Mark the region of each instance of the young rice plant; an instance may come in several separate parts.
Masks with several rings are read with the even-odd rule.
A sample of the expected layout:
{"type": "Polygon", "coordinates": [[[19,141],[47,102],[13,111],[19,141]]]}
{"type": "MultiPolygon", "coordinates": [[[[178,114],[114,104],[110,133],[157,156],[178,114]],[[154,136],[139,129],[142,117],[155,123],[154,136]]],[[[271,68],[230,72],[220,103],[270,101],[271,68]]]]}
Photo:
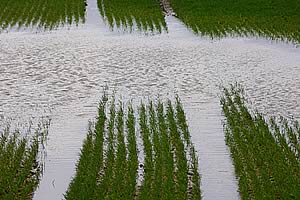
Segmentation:
{"type": "Polygon", "coordinates": [[[110,101],[105,93],[100,102],[96,122],[94,126],[90,125],[88,133],[83,145],[77,165],[76,173],[65,195],[65,199],[122,199],[126,200],[135,199],[148,200],[159,199],[163,200],[176,199],[180,200],[185,199],[201,199],[200,182],[200,176],[198,170],[198,159],[193,145],[191,141],[185,116],[182,105],[178,97],[174,106],[170,100],[165,104],[160,101],[156,103],[150,101],[146,104],[142,102],[136,111],[130,102],[126,108],[124,102],[115,103],[115,97],[110,101]],[[138,174],[139,168],[142,169],[142,174],[138,174]]]}
{"type": "Polygon", "coordinates": [[[299,157],[300,135],[300,130],[298,122],[290,122],[283,118],[278,119],[274,118],[266,119],[262,114],[257,112],[251,113],[247,107],[241,89],[233,86],[229,89],[224,89],[224,95],[221,102],[226,120],[225,129],[226,142],[230,149],[239,183],[239,189],[242,199],[300,199],[300,161],[299,157]]]}

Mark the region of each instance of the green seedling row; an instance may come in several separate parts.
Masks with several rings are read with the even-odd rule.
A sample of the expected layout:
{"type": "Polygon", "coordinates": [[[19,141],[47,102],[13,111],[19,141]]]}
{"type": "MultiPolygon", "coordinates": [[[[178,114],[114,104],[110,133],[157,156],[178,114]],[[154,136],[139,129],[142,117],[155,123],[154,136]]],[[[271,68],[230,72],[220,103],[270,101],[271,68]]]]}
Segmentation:
{"type": "Polygon", "coordinates": [[[171,142],[171,146],[174,152],[175,162],[175,171],[174,175],[175,183],[175,191],[177,192],[174,199],[187,199],[187,195],[188,181],[188,164],[186,156],[186,152],[183,140],[178,129],[178,126],[176,122],[173,107],[170,100],[169,102],[168,100],[167,111],[167,120],[169,128],[171,142]]]}
{"type": "Polygon", "coordinates": [[[107,140],[108,145],[107,148],[106,157],[104,163],[105,161],[104,167],[105,165],[103,180],[100,184],[98,184],[96,191],[96,195],[97,199],[109,199],[109,198],[112,194],[113,190],[112,189],[113,179],[115,171],[115,142],[115,119],[116,113],[115,106],[115,102],[114,97],[111,102],[110,111],[110,118],[108,124],[107,133],[108,131],[107,140]]]}
{"type": "Polygon", "coordinates": [[[148,124],[149,124],[148,119],[146,107],[143,103],[140,108],[140,122],[142,141],[143,141],[144,153],[145,157],[144,158],[144,181],[141,190],[140,194],[140,198],[143,200],[148,199],[153,199],[153,194],[154,188],[153,190],[154,175],[154,171],[153,150],[153,145],[148,124]]]}
{"type": "Polygon", "coordinates": [[[133,31],[133,28],[143,32],[161,32],[167,29],[163,14],[160,8],[159,2],[155,0],[98,0],[98,7],[101,15],[105,20],[108,24],[111,29],[115,27],[119,28],[123,28],[125,30],[133,31]]]}
{"type": "Polygon", "coordinates": [[[165,118],[165,109],[163,103],[159,101],[156,107],[157,112],[158,128],[160,134],[161,142],[162,165],[162,171],[163,175],[162,179],[161,198],[162,199],[172,199],[174,194],[173,192],[175,187],[174,176],[174,159],[173,152],[171,148],[171,143],[170,136],[165,118]]]}
{"type": "Polygon", "coordinates": [[[124,103],[120,102],[115,106],[115,100],[109,101],[105,95],[100,103],[98,116],[94,127],[90,125],[90,130],[83,144],[75,175],[65,195],[65,199],[141,199],[145,200],[160,199],[201,199],[200,184],[200,178],[198,166],[198,159],[194,147],[189,139],[190,137],[184,112],[178,97],[176,105],[173,105],[170,100],[166,105],[160,102],[154,103],[150,101],[146,104],[142,103],[137,107],[137,113],[130,102],[125,109],[124,103]],[[139,168],[142,169],[142,175],[138,175],[139,168]],[[106,114],[106,110],[109,110],[109,115],[106,114]],[[140,145],[137,141],[141,141],[140,145]]]}
{"type": "Polygon", "coordinates": [[[300,140],[298,122],[289,123],[286,119],[280,118],[281,119],[271,118],[268,121],[261,113],[255,112],[251,113],[245,103],[242,91],[238,86],[233,86],[229,89],[224,89],[224,95],[221,102],[226,121],[225,132],[226,142],[230,149],[239,183],[239,189],[242,199],[300,199],[300,194],[299,190],[300,184],[300,172],[299,147],[300,140]]]}
{"type": "Polygon", "coordinates": [[[77,174],[71,182],[68,190],[65,195],[65,199],[88,199],[93,198],[98,195],[96,192],[98,184],[102,174],[100,172],[104,169],[103,162],[104,158],[103,157],[104,129],[106,120],[106,116],[105,112],[107,99],[106,100],[106,95],[103,95],[102,99],[99,104],[97,122],[96,122],[94,130],[92,129],[92,125],[90,125],[86,140],[84,141],[82,150],[81,151],[80,159],[77,166],[77,174]]]}
{"type": "Polygon", "coordinates": [[[128,140],[127,138],[128,146],[128,172],[127,177],[128,175],[128,183],[127,183],[129,187],[128,195],[128,199],[134,199],[137,194],[136,189],[137,181],[137,177],[138,163],[139,165],[138,158],[138,151],[136,137],[136,132],[135,127],[136,129],[136,124],[134,115],[134,111],[132,105],[129,105],[128,109],[127,118],[126,125],[127,123],[127,130],[128,140]]]}
{"type": "Polygon", "coordinates": [[[291,41],[296,43],[300,43],[300,0],[289,0],[285,1],[279,0],[254,0],[250,1],[244,0],[231,0],[227,1],[217,0],[191,0],[187,1],[181,0],[170,0],[171,5],[178,17],[180,19],[192,30],[196,33],[214,38],[219,38],[227,36],[259,36],[277,40],[291,41]]]}
{"type": "Polygon", "coordinates": [[[18,28],[27,27],[33,27],[37,28],[50,30],[66,24],[76,24],[83,23],[85,20],[86,0],[0,0],[0,30],[10,29],[14,27],[18,28]]]}
{"type": "Polygon", "coordinates": [[[158,129],[157,123],[158,121],[157,116],[155,110],[155,105],[151,101],[148,106],[149,123],[150,129],[149,129],[152,140],[153,146],[153,169],[154,167],[153,176],[153,182],[152,195],[153,199],[162,199],[164,194],[161,193],[161,189],[163,186],[163,164],[164,158],[163,160],[162,145],[161,136],[158,129]]]}
{"type": "Polygon", "coordinates": [[[178,130],[181,134],[181,136],[184,140],[183,144],[184,144],[186,149],[189,149],[189,158],[190,160],[188,168],[188,174],[189,174],[188,178],[189,180],[188,185],[189,189],[187,195],[188,195],[188,199],[199,199],[199,196],[201,196],[200,185],[200,176],[198,172],[199,165],[199,161],[194,147],[191,143],[190,138],[190,134],[189,132],[185,114],[183,108],[182,104],[178,96],[176,98],[176,121],[178,125],[178,130]]]}
{"type": "Polygon", "coordinates": [[[9,128],[1,129],[5,131],[1,132],[0,133],[0,199],[32,199],[34,192],[38,186],[42,175],[43,169],[43,162],[39,159],[41,155],[39,154],[40,146],[45,141],[40,141],[45,139],[48,132],[48,126],[41,126],[32,134],[30,129],[24,137],[21,132],[17,131],[11,131],[9,128]]]}

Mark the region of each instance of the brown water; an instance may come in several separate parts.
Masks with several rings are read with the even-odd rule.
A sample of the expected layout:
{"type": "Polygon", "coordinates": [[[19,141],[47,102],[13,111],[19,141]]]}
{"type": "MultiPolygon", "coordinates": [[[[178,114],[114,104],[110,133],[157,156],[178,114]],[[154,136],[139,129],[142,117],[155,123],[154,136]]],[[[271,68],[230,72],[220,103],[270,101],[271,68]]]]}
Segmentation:
{"type": "Polygon", "coordinates": [[[129,34],[112,32],[99,20],[95,20],[97,10],[94,4],[90,4],[87,25],[69,30],[62,30],[43,33],[15,32],[0,35],[0,115],[26,120],[31,116],[36,117],[50,115],[52,119],[47,148],[46,168],[40,186],[33,199],[61,199],[75,171],[75,166],[82,142],[85,136],[89,119],[95,119],[97,108],[97,103],[105,86],[109,86],[109,92],[116,90],[123,99],[156,98],[159,93],[162,97],[173,97],[175,92],[179,94],[184,104],[193,141],[200,156],[200,171],[202,178],[201,189],[205,200],[223,199],[227,200],[239,199],[234,171],[228,150],[225,144],[222,123],[222,116],[219,103],[220,87],[236,81],[243,85],[254,106],[266,114],[280,114],[300,119],[300,49],[288,44],[276,43],[254,38],[247,39],[243,38],[215,40],[197,37],[188,31],[181,23],[171,16],[166,18],[169,32],[159,35],[149,36],[137,33],[129,34]]]}

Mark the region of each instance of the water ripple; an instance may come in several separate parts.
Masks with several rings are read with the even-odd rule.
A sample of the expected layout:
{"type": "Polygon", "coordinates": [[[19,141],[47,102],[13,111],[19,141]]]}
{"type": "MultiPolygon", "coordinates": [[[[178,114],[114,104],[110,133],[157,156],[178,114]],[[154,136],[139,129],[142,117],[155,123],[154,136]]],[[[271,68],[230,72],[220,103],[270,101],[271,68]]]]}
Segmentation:
{"type": "Polygon", "coordinates": [[[60,31],[41,34],[13,33],[1,35],[0,46],[0,115],[37,115],[47,109],[52,110],[54,118],[49,137],[48,161],[46,168],[46,172],[36,196],[37,199],[57,199],[61,198],[73,173],[80,146],[85,134],[88,119],[92,119],[96,113],[98,101],[104,86],[108,85],[111,92],[116,89],[125,99],[132,98],[138,99],[150,96],[155,98],[159,93],[164,97],[173,96],[175,91],[181,96],[185,106],[194,142],[200,155],[200,164],[203,194],[205,199],[238,199],[236,182],[230,158],[224,140],[221,121],[222,117],[219,104],[220,85],[225,85],[237,81],[243,84],[254,106],[266,114],[280,114],[300,118],[300,50],[276,45],[270,45],[261,41],[251,42],[241,39],[226,39],[218,41],[212,41],[194,37],[173,34],[170,26],[170,33],[152,37],[134,35],[111,35],[103,34],[97,29],[93,30],[60,31]],[[51,187],[54,180],[56,187],[51,187]]]}

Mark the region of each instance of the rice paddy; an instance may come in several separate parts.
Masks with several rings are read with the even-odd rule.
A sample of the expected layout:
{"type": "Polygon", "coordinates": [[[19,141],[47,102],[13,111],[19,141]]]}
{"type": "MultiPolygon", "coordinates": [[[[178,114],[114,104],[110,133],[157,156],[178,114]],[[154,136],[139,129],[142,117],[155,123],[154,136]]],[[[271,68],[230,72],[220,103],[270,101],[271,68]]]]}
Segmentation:
{"type": "MultiPolygon", "coordinates": [[[[300,0],[290,0],[286,1],[276,0],[272,1],[266,0],[260,0],[250,1],[242,0],[225,2],[220,0],[211,1],[207,0],[200,1],[196,0],[185,1],[179,0],[170,0],[171,9],[175,11],[176,15],[181,20],[195,33],[213,38],[217,38],[229,36],[256,36],[268,38],[274,40],[279,40],[288,41],[296,43],[300,43],[300,0]]],[[[85,22],[85,13],[87,4],[86,0],[30,0],[26,1],[18,0],[11,1],[7,0],[0,0],[0,31],[27,27],[50,30],[67,25],[77,25],[85,22]]],[[[136,30],[147,33],[160,33],[167,30],[167,25],[165,21],[163,12],[160,4],[169,3],[164,1],[148,0],[95,0],[98,4],[99,11],[103,19],[112,30],[120,30],[132,32],[136,30]]]]}
{"type": "Polygon", "coordinates": [[[178,97],[174,105],[169,101],[165,104],[160,101],[156,102],[149,101],[147,104],[141,103],[136,111],[129,101],[127,108],[122,102],[116,103],[113,97],[110,101],[105,94],[99,104],[98,115],[95,125],[90,124],[89,131],[83,144],[79,160],[77,164],[76,173],[65,195],[65,199],[141,199],[145,200],[160,199],[201,199],[200,182],[200,176],[198,170],[198,159],[194,147],[190,140],[190,136],[182,105],[178,97]]]}
{"type": "Polygon", "coordinates": [[[290,0],[286,1],[278,0],[271,1],[267,0],[256,0],[252,1],[242,0],[235,1],[209,0],[191,0],[187,1],[179,0],[170,0],[172,8],[173,8],[179,18],[192,30],[196,33],[213,38],[217,38],[236,35],[243,36],[260,36],[275,40],[281,40],[299,43],[300,41],[300,0],[290,0]]]}
{"type": "Polygon", "coordinates": [[[0,127],[0,199],[136,199],[145,200],[240,199],[300,199],[300,143],[300,127],[298,122],[280,118],[269,118],[258,112],[253,112],[247,105],[241,89],[233,87],[225,90],[221,102],[225,119],[225,142],[222,127],[217,85],[237,80],[248,86],[253,99],[258,101],[259,106],[270,109],[268,113],[277,113],[299,116],[299,69],[297,65],[300,61],[299,50],[289,43],[300,43],[300,0],[228,0],[61,0],[0,0],[0,124],[5,114],[18,118],[37,117],[49,112],[55,119],[55,128],[51,129],[51,148],[47,149],[48,157],[41,161],[45,136],[40,130],[28,135],[0,127]],[[186,105],[190,128],[187,122],[185,111],[179,97],[169,100],[145,100],[139,103],[121,101],[105,94],[102,98],[96,112],[99,90],[105,84],[110,85],[127,98],[151,98],[157,94],[161,94],[160,98],[168,97],[173,90],[179,93],[186,105]],[[270,42],[252,37],[260,37],[288,42],[288,44],[270,42]],[[218,41],[209,39],[242,36],[238,39],[230,38],[218,41]],[[96,115],[96,119],[86,127],[88,120],[96,115]],[[199,162],[196,148],[201,153],[199,162]]]}
{"type": "MultiPolygon", "coordinates": [[[[41,145],[45,140],[46,135],[47,137],[48,126],[44,126],[37,129],[34,134],[32,138],[28,135],[23,137],[19,131],[11,131],[8,127],[0,131],[1,135],[0,136],[0,199],[32,199],[33,194],[39,184],[43,170],[43,164],[40,158],[41,145]]],[[[26,134],[30,134],[30,132],[26,134]]]]}
{"type": "Polygon", "coordinates": [[[25,0],[0,0],[0,30],[8,30],[12,28],[32,27],[41,29],[45,29],[49,30],[54,29],[60,26],[83,23],[85,19],[86,0],[25,0]]]}
{"type": "Polygon", "coordinates": [[[125,30],[130,32],[134,30],[145,32],[156,32],[160,33],[167,29],[166,23],[158,1],[154,0],[98,0],[98,7],[101,15],[108,24],[113,31],[116,28],[125,30]]]}
{"type": "Polygon", "coordinates": [[[229,89],[224,89],[224,96],[221,101],[223,112],[226,118],[226,124],[225,128],[226,142],[230,149],[239,183],[239,189],[242,199],[300,199],[300,193],[299,188],[300,186],[300,162],[299,158],[300,148],[300,129],[298,121],[289,121],[281,117],[277,118],[271,117],[269,120],[260,113],[256,112],[252,113],[246,105],[241,87],[233,86],[229,89]]]}

